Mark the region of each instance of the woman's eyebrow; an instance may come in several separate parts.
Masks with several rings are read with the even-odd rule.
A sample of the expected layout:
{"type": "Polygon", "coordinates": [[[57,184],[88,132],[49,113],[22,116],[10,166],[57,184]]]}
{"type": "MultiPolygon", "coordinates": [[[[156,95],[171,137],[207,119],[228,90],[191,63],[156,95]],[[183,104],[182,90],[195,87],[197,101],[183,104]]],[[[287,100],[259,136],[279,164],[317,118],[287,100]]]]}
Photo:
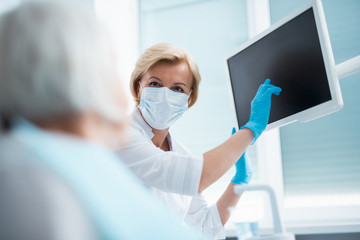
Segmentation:
{"type": "Polygon", "coordinates": [[[154,79],[159,80],[157,81],[161,81],[161,79],[159,79],[159,78],[154,76],[150,76],[148,79],[148,80],[153,78],[154,79]]]}
{"type": "Polygon", "coordinates": [[[186,87],[188,87],[186,83],[181,82],[177,82],[173,84],[176,85],[182,85],[186,87]]]}

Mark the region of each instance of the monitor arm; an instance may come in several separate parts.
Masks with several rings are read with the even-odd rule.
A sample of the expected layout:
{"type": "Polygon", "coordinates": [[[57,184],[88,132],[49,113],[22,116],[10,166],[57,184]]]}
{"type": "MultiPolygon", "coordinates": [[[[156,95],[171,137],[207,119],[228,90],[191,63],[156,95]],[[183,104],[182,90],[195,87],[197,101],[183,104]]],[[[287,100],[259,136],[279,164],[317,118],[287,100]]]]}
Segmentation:
{"type": "Polygon", "coordinates": [[[360,71],[360,55],[336,65],[336,69],[339,80],[340,79],[353,74],[360,71]]]}

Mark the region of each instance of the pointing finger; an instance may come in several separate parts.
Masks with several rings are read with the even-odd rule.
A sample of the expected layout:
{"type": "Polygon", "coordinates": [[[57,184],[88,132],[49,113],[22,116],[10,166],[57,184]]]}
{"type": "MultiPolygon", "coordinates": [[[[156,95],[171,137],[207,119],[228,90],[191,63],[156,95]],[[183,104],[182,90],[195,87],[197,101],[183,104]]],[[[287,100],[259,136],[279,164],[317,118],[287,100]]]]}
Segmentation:
{"type": "Polygon", "coordinates": [[[279,95],[282,90],[280,87],[278,87],[271,85],[270,87],[266,89],[266,93],[271,95],[272,94],[279,95]]]}

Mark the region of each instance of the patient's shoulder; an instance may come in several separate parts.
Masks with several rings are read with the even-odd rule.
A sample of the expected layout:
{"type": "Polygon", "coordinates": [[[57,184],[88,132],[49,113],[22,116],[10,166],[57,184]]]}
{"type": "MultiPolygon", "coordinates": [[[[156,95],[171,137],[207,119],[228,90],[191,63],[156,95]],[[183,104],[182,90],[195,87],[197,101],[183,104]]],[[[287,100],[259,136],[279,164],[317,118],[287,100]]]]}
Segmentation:
{"type": "Polygon", "coordinates": [[[0,210],[0,220],[1,230],[0,235],[6,239],[94,239],[93,227],[80,202],[77,197],[64,181],[45,166],[40,164],[37,160],[38,156],[25,146],[8,135],[2,134],[0,137],[0,210]]]}

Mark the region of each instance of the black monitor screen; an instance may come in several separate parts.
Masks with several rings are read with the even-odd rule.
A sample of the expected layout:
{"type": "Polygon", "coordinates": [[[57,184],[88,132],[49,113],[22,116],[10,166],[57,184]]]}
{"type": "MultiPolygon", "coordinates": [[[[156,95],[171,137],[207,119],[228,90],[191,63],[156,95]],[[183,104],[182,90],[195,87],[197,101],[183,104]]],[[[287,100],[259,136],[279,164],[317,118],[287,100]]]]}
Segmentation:
{"type": "Polygon", "coordinates": [[[267,35],[231,57],[227,60],[239,127],[245,124],[249,119],[250,114],[251,102],[261,84],[269,77],[271,83],[282,88],[281,96],[272,96],[272,103],[269,121],[271,123],[325,102],[331,100],[331,96],[326,72],[314,17],[313,9],[311,8],[284,24],[267,35]]]}

